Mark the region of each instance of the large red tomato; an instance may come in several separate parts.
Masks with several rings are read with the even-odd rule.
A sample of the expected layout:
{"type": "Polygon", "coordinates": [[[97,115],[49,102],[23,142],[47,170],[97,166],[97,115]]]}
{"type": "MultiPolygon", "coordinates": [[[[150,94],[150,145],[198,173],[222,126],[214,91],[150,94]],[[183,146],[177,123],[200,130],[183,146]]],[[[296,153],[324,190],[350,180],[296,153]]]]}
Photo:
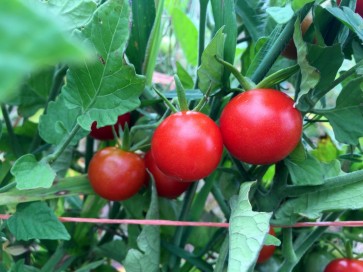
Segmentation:
{"type": "MultiPolygon", "coordinates": [[[[363,0],[357,0],[356,5],[356,7],[355,12],[359,14],[359,15],[363,17],[363,0]]],[[[340,5],[341,0],[337,0],[338,5],[340,5]]]]}
{"type": "Polygon", "coordinates": [[[152,154],[159,169],[167,175],[171,176],[183,181],[195,181],[205,177],[212,173],[218,165],[222,155],[223,147],[222,137],[219,129],[215,122],[207,116],[199,112],[189,111],[183,111],[171,115],[164,120],[157,128],[154,133],[151,144],[152,154]]]}
{"type": "Polygon", "coordinates": [[[247,163],[254,164],[270,164],[275,163],[283,159],[296,147],[300,140],[302,133],[302,117],[300,113],[294,106],[294,101],[287,95],[279,91],[271,89],[254,89],[240,94],[234,98],[227,104],[222,113],[220,119],[220,127],[224,143],[229,152],[238,159],[247,163]]]}
{"type": "Polygon", "coordinates": [[[344,258],[340,258],[332,261],[327,265],[324,271],[325,272],[363,272],[363,261],[361,260],[352,259],[344,258]]]}
{"type": "Polygon", "coordinates": [[[156,187],[158,195],[167,198],[173,199],[179,196],[188,189],[191,184],[190,182],[183,182],[173,177],[168,176],[163,173],[156,165],[151,152],[150,151],[145,154],[145,161],[146,167],[154,177],[156,187]]]}
{"type": "MultiPolygon", "coordinates": [[[[257,261],[257,263],[262,263],[266,261],[273,255],[275,250],[275,246],[271,245],[266,245],[264,246],[263,246],[259,254],[257,261]]],[[[275,232],[273,228],[270,227],[269,234],[275,236],[275,232]]]]}
{"type": "MultiPolygon", "coordinates": [[[[114,139],[114,135],[112,130],[112,126],[106,126],[98,128],[97,127],[97,122],[93,122],[91,128],[90,136],[94,138],[94,139],[103,140],[112,140],[114,139]]],[[[115,130],[117,135],[119,134],[119,126],[124,127],[126,123],[130,123],[131,113],[127,113],[122,115],[118,116],[117,122],[113,126],[115,130]]]]}
{"type": "Polygon", "coordinates": [[[92,187],[97,194],[106,199],[116,201],[124,200],[136,194],[143,185],[146,177],[146,170],[144,161],[141,157],[134,153],[125,151],[115,147],[107,147],[97,152],[92,158],[89,165],[88,176],[92,187]]]}

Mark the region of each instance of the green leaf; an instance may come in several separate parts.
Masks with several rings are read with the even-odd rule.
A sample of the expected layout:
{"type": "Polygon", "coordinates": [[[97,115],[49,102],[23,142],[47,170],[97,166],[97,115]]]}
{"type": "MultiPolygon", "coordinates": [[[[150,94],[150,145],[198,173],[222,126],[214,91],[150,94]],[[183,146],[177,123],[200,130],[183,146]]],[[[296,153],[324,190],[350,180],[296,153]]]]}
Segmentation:
{"type": "MultiPolygon", "coordinates": [[[[13,263],[9,272],[37,272],[40,270],[35,267],[29,266],[30,265],[25,265],[25,259],[21,259],[14,263],[13,263]]],[[[1,266],[0,268],[1,270],[1,266]]]]}
{"type": "Polygon", "coordinates": [[[232,207],[232,214],[231,214],[229,231],[230,235],[229,244],[229,260],[228,271],[238,271],[242,272],[247,271],[252,267],[258,256],[258,254],[263,245],[264,240],[269,230],[269,221],[271,217],[271,213],[256,212],[252,211],[252,207],[249,201],[248,195],[253,182],[244,182],[241,186],[238,198],[232,207]]]}
{"type": "Polygon", "coordinates": [[[127,253],[127,248],[126,243],[122,240],[114,240],[112,241],[95,248],[95,252],[102,257],[104,257],[112,259],[120,263],[122,263],[127,253]]]}
{"type": "Polygon", "coordinates": [[[188,63],[196,67],[198,63],[198,31],[196,27],[189,17],[188,17],[186,13],[179,8],[174,8],[172,12],[172,20],[174,32],[178,42],[179,42],[188,63]]]}
{"type": "Polygon", "coordinates": [[[191,89],[194,87],[194,83],[192,78],[188,73],[184,67],[177,61],[176,63],[177,73],[178,77],[179,77],[182,84],[185,89],[191,89]]]}
{"type": "Polygon", "coordinates": [[[0,1],[0,35],[3,41],[0,45],[0,89],[2,90],[0,94],[0,102],[12,95],[13,96],[24,76],[34,70],[63,61],[72,61],[79,60],[87,56],[83,46],[82,46],[68,35],[63,32],[62,26],[55,17],[48,13],[46,9],[39,3],[33,1],[30,5],[26,5],[23,1],[16,0],[12,1],[0,1]]]}
{"type": "Polygon", "coordinates": [[[154,23],[155,17],[155,0],[137,0],[131,2],[132,8],[132,26],[131,33],[127,48],[126,53],[130,61],[135,67],[137,73],[141,74],[143,70],[144,63],[146,50],[152,28],[154,23]]]}
{"type": "Polygon", "coordinates": [[[270,245],[279,246],[281,245],[281,241],[279,239],[272,235],[268,234],[265,238],[264,243],[264,245],[270,245]]]}
{"type": "Polygon", "coordinates": [[[337,159],[339,155],[339,151],[333,142],[330,137],[326,136],[327,137],[321,137],[318,142],[317,147],[316,149],[312,150],[311,154],[316,157],[319,161],[327,163],[329,163],[336,160],[337,159]]]}
{"type": "Polygon", "coordinates": [[[363,136],[363,128],[362,124],[363,120],[363,109],[362,105],[363,101],[363,93],[362,89],[363,81],[363,76],[358,78],[350,81],[343,89],[339,95],[336,102],[336,107],[333,109],[323,110],[319,110],[329,121],[333,128],[335,135],[336,139],[340,142],[354,145],[358,144],[358,139],[363,136]]]}
{"type": "Polygon", "coordinates": [[[298,185],[318,185],[324,183],[324,174],[321,166],[318,160],[313,156],[308,154],[307,158],[305,160],[297,162],[298,161],[293,161],[287,158],[283,161],[289,170],[293,184],[298,185]]]}
{"type": "Polygon", "coordinates": [[[302,8],[307,4],[314,1],[315,0],[293,0],[291,4],[294,11],[296,11],[302,8]]]}
{"type": "Polygon", "coordinates": [[[356,34],[361,41],[363,41],[363,29],[362,31],[363,20],[361,16],[356,13],[351,9],[347,7],[340,7],[342,8],[334,7],[326,7],[327,11],[328,11],[345,25],[352,31],[356,34]]]}
{"type": "Polygon", "coordinates": [[[85,130],[89,131],[93,121],[97,121],[99,127],[114,124],[118,116],[134,109],[140,105],[139,97],[143,90],[145,85],[145,79],[141,76],[137,76],[133,67],[126,64],[123,55],[129,35],[129,21],[130,13],[128,1],[109,0],[97,9],[92,19],[81,31],[77,31],[77,36],[91,45],[96,53],[94,57],[97,61],[92,63],[84,62],[83,65],[71,65],[67,74],[67,83],[62,90],[62,94],[64,98],[67,108],[73,110],[79,110],[80,114],[77,119],[77,123],[85,130]]]}
{"type": "MultiPolygon", "coordinates": [[[[236,50],[237,36],[237,28],[235,6],[235,0],[226,0],[222,1],[216,0],[211,0],[212,9],[215,22],[215,32],[223,27],[223,31],[226,35],[224,46],[224,52],[222,56],[225,61],[233,64],[236,50]]],[[[228,70],[224,70],[223,75],[223,84],[229,86],[228,80],[230,73],[228,70]]]]}
{"type": "Polygon", "coordinates": [[[63,26],[65,30],[70,32],[76,28],[80,28],[84,26],[89,20],[92,16],[93,12],[97,9],[97,0],[94,1],[92,0],[72,1],[68,0],[41,0],[43,4],[47,6],[47,11],[62,22],[62,26],[63,26]]]}
{"type": "Polygon", "coordinates": [[[53,169],[47,163],[40,161],[39,163],[36,159],[33,154],[27,154],[19,158],[14,164],[11,170],[12,175],[14,175],[17,189],[21,190],[39,188],[49,188],[52,184],[56,175],[53,169]]]}
{"type": "Polygon", "coordinates": [[[58,219],[54,214],[52,210],[49,208],[45,202],[32,202],[25,204],[18,204],[16,212],[8,219],[7,224],[11,233],[15,236],[17,240],[23,240],[27,241],[31,239],[68,240],[71,239],[67,231],[64,226],[58,219]]]}
{"type": "Polygon", "coordinates": [[[263,36],[265,32],[264,31],[266,22],[267,14],[264,8],[265,1],[261,0],[257,0],[253,1],[236,1],[236,11],[237,15],[241,18],[249,34],[254,42],[255,42],[263,36]]]}
{"type": "Polygon", "coordinates": [[[106,262],[104,260],[100,260],[98,261],[97,261],[85,264],[86,265],[82,265],[82,267],[74,271],[77,272],[87,272],[91,271],[96,268],[103,264],[104,263],[106,262]]]}
{"type": "Polygon", "coordinates": [[[276,23],[281,24],[285,24],[293,17],[294,13],[290,5],[287,5],[283,7],[270,7],[266,9],[266,12],[273,18],[276,23]]]}
{"type": "Polygon", "coordinates": [[[281,225],[294,224],[299,218],[303,217],[311,219],[317,219],[324,212],[340,210],[352,209],[354,210],[363,208],[363,201],[362,197],[363,191],[363,171],[358,171],[352,173],[330,178],[322,185],[316,186],[316,191],[308,191],[300,197],[289,200],[282,205],[275,213],[275,218],[273,221],[274,224],[283,224],[281,225]]]}
{"type": "MultiPolygon", "coordinates": [[[[68,109],[63,95],[60,95],[55,102],[54,100],[48,104],[47,113],[40,117],[39,128],[39,133],[42,138],[48,143],[54,144],[56,145],[61,143],[63,139],[69,136],[77,123],[77,118],[81,113],[81,108],[76,108],[68,109]]],[[[71,142],[71,145],[76,145],[79,140],[89,133],[85,130],[79,130],[78,132],[71,142]]]]}
{"type": "MultiPolygon", "coordinates": [[[[123,264],[126,270],[135,272],[140,271],[154,272],[159,271],[160,255],[160,226],[145,225],[137,239],[137,243],[138,249],[130,249],[128,252],[123,264]]],[[[156,189],[154,184],[152,187],[152,193],[150,206],[148,211],[146,215],[146,219],[159,219],[158,204],[158,199],[156,189]]]]}
{"type": "Polygon", "coordinates": [[[198,70],[199,83],[199,87],[202,92],[206,93],[210,87],[211,88],[211,92],[215,91],[222,86],[222,82],[223,70],[224,70],[223,65],[218,62],[215,58],[215,56],[222,57],[224,50],[224,45],[226,36],[223,32],[223,28],[221,28],[216,34],[212,40],[207,46],[202,55],[201,65],[198,70]]]}

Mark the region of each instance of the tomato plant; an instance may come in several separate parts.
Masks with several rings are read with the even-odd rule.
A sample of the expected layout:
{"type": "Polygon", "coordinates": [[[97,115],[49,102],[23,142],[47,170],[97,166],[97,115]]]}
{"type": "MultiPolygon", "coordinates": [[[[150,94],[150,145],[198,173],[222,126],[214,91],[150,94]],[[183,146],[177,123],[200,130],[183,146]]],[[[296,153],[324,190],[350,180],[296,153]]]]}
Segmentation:
{"type": "Polygon", "coordinates": [[[212,119],[205,115],[199,112],[189,111],[185,111],[172,114],[163,121],[157,128],[154,133],[151,143],[151,149],[156,164],[162,172],[168,175],[184,181],[195,181],[207,176],[215,170],[219,163],[222,155],[223,147],[222,137],[219,129],[212,119]]]}
{"type": "Polygon", "coordinates": [[[96,121],[92,123],[90,135],[92,137],[99,140],[110,140],[114,139],[113,129],[113,127],[117,135],[119,135],[119,127],[124,128],[125,124],[130,124],[131,114],[129,113],[125,113],[125,114],[118,116],[117,122],[112,126],[106,126],[97,128],[97,123],[96,121]]]}
{"type": "Polygon", "coordinates": [[[363,270],[363,261],[354,259],[343,258],[339,258],[332,261],[328,264],[324,271],[325,272],[362,272],[363,270]]]}
{"type": "Polygon", "coordinates": [[[116,201],[128,199],[138,192],[144,183],[146,172],[145,164],[142,158],[135,153],[124,151],[116,147],[107,147],[99,151],[94,155],[89,164],[88,175],[91,185],[95,192],[105,199],[116,201]]]}
{"type": "MultiPolygon", "coordinates": [[[[261,250],[258,257],[257,262],[258,263],[263,263],[265,262],[274,254],[275,250],[276,247],[272,245],[264,245],[261,250]]],[[[273,228],[270,227],[269,232],[269,234],[275,236],[276,234],[273,228]]]]}
{"type": "Polygon", "coordinates": [[[150,151],[145,154],[145,163],[146,167],[154,177],[156,189],[159,196],[172,199],[176,198],[188,189],[191,183],[181,181],[175,178],[165,175],[157,166],[152,156],[152,152],[150,151]]]}
{"type": "Polygon", "coordinates": [[[229,152],[234,156],[240,160],[252,164],[270,164],[275,163],[285,158],[297,145],[300,140],[302,132],[302,118],[300,113],[294,106],[294,101],[285,94],[279,91],[271,89],[255,89],[240,94],[234,98],[227,104],[222,113],[220,119],[220,127],[224,143],[229,152]]]}

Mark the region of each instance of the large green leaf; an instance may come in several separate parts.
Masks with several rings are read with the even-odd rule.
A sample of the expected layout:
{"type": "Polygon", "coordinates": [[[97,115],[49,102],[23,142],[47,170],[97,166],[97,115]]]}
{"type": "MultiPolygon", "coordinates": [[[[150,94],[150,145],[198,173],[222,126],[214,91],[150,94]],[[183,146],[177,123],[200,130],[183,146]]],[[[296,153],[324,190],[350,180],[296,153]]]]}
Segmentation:
{"type": "Polygon", "coordinates": [[[156,10],[155,9],[155,0],[135,0],[131,2],[132,6],[132,26],[131,33],[126,53],[130,61],[135,67],[137,73],[141,74],[143,70],[143,66],[145,58],[146,49],[148,44],[150,34],[154,23],[156,10]]]}
{"type": "MultiPolygon", "coordinates": [[[[136,272],[138,271],[143,272],[154,272],[159,271],[160,255],[160,226],[145,225],[137,239],[137,243],[138,249],[130,249],[127,254],[124,264],[126,270],[136,272]]],[[[148,211],[146,215],[146,219],[159,219],[158,201],[156,189],[154,185],[152,187],[152,194],[150,206],[148,211]]]]}
{"type": "Polygon", "coordinates": [[[0,102],[12,95],[18,89],[24,75],[47,65],[51,65],[61,61],[80,60],[86,56],[84,48],[68,35],[64,33],[62,25],[58,22],[57,18],[48,13],[45,7],[33,0],[31,5],[26,5],[23,1],[15,0],[13,1],[0,1],[0,34],[2,41],[0,44],[0,87],[1,91],[0,96],[0,102]]]}
{"type": "Polygon", "coordinates": [[[361,41],[363,41],[363,28],[362,30],[363,21],[362,17],[349,8],[347,7],[338,8],[336,7],[327,7],[326,9],[334,16],[343,23],[352,31],[358,36],[361,41]]]}
{"type": "Polygon", "coordinates": [[[21,190],[39,188],[49,188],[52,184],[56,175],[53,169],[47,163],[41,162],[37,162],[36,158],[32,154],[28,154],[19,158],[14,164],[11,170],[12,175],[14,175],[16,183],[16,187],[21,190]]]}
{"type": "Polygon", "coordinates": [[[46,6],[48,11],[56,17],[60,19],[65,30],[70,31],[74,30],[75,28],[79,28],[84,26],[92,16],[93,12],[96,10],[98,1],[90,0],[75,1],[73,0],[41,0],[46,6]]]}
{"type": "Polygon", "coordinates": [[[135,75],[135,69],[128,65],[123,58],[123,54],[126,46],[129,35],[129,23],[130,12],[129,5],[127,0],[122,1],[110,0],[98,8],[93,17],[91,22],[85,26],[83,30],[77,32],[77,36],[86,41],[94,48],[96,62],[91,63],[85,62],[81,65],[71,65],[67,75],[67,82],[62,91],[65,101],[66,106],[70,109],[79,109],[80,114],[77,119],[78,124],[84,129],[89,131],[93,121],[97,121],[98,126],[104,126],[114,124],[118,116],[134,109],[140,105],[139,97],[143,90],[145,83],[144,77],[135,75]]]}
{"type": "Polygon", "coordinates": [[[215,56],[222,58],[223,54],[226,35],[223,32],[223,28],[221,28],[216,34],[212,40],[207,46],[202,55],[201,65],[198,70],[199,84],[199,88],[203,93],[207,92],[209,88],[211,88],[211,92],[215,91],[222,86],[222,79],[224,67],[215,58],[215,56]]]}
{"type": "Polygon", "coordinates": [[[189,64],[196,66],[198,62],[198,31],[196,27],[189,17],[182,10],[178,8],[174,8],[172,12],[172,19],[173,27],[177,40],[180,44],[180,45],[189,64]]]}
{"type": "Polygon", "coordinates": [[[352,173],[327,179],[323,185],[315,186],[315,190],[307,190],[306,193],[299,197],[290,200],[284,203],[275,213],[275,218],[273,222],[275,224],[280,224],[284,225],[289,224],[294,224],[299,218],[304,217],[311,219],[316,219],[324,212],[337,210],[354,209],[359,209],[363,208],[363,200],[362,196],[363,192],[363,171],[358,171],[352,173]]]}
{"type": "Polygon", "coordinates": [[[17,207],[16,213],[12,216],[11,216],[7,222],[9,229],[14,236],[19,240],[41,239],[62,240],[69,240],[70,238],[69,234],[64,226],[58,219],[54,214],[52,210],[49,208],[45,202],[30,202],[32,203],[20,204],[17,207]]]}
{"type": "Polygon", "coordinates": [[[363,136],[363,125],[362,127],[363,119],[363,76],[351,81],[344,87],[342,91],[339,95],[336,102],[336,107],[332,109],[326,110],[320,110],[319,112],[325,116],[329,121],[332,126],[337,140],[343,143],[351,144],[355,145],[358,144],[358,139],[363,136]]]}
{"type": "Polygon", "coordinates": [[[250,189],[253,184],[252,182],[244,182],[241,186],[238,198],[232,205],[232,213],[230,218],[229,237],[229,254],[228,271],[237,271],[244,272],[250,271],[258,256],[258,254],[264,243],[265,237],[269,230],[269,221],[271,217],[272,213],[256,212],[252,211],[252,207],[248,197],[250,189]]]}

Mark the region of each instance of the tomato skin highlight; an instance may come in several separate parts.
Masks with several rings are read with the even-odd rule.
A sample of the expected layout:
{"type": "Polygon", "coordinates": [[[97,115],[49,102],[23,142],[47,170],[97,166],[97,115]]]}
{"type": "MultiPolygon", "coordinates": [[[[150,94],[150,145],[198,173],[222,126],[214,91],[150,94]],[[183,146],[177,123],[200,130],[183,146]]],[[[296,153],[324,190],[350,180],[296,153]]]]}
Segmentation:
{"type": "Polygon", "coordinates": [[[162,172],[169,176],[174,177],[182,181],[196,181],[205,177],[212,173],[219,164],[223,150],[223,143],[221,134],[219,129],[213,120],[203,113],[191,111],[182,111],[169,116],[157,127],[152,138],[151,145],[152,153],[156,164],[162,172]]]}
{"type": "Polygon", "coordinates": [[[88,172],[88,177],[92,187],[98,195],[106,199],[114,201],[120,201],[131,197],[138,192],[143,185],[146,177],[146,170],[144,161],[141,157],[134,153],[125,151],[115,147],[107,147],[95,153],[90,162],[88,172]]]}
{"type": "Polygon", "coordinates": [[[344,258],[340,258],[332,261],[327,265],[324,271],[325,272],[363,272],[363,261],[361,260],[344,258]]]}
{"type": "MultiPolygon", "coordinates": [[[[97,122],[93,122],[91,128],[90,136],[98,140],[113,140],[114,136],[111,125],[98,128],[97,127],[97,122]]],[[[115,130],[117,135],[119,135],[119,126],[124,127],[126,123],[130,124],[131,114],[129,113],[125,113],[125,114],[118,116],[117,122],[112,126],[116,129],[115,130]]]]}
{"type": "MultiPolygon", "coordinates": [[[[264,245],[261,250],[258,257],[257,262],[258,264],[263,263],[267,261],[274,253],[275,249],[275,246],[271,245],[264,245]]],[[[273,228],[270,227],[269,234],[275,236],[275,232],[273,228]]]]}
{"type": "Polygon", "coordinates": [[[299,142],[302,134],[302,117],[300,113],[294,106],[294,101],[287,95],[279,91],[272,89],[254,89],[240,94],[235,97],[227,104],[222,113],[220,119],[220,127],[224,143],[228,151],[236,158],[247,163],[254,164],[270,164],[275,163],[283,159],[292,152],[299,142]]]}
{"type": "Polygon", "coordinates": [[[188,189],[191,184],[190,182],[184,182],[172,177],[165,175],[157,166],[152,155],[151,150],[145,154],[145,163],[146,167],[154,177],[156,189],[159,196],[171,199],[175,199],[188,189]]]}

